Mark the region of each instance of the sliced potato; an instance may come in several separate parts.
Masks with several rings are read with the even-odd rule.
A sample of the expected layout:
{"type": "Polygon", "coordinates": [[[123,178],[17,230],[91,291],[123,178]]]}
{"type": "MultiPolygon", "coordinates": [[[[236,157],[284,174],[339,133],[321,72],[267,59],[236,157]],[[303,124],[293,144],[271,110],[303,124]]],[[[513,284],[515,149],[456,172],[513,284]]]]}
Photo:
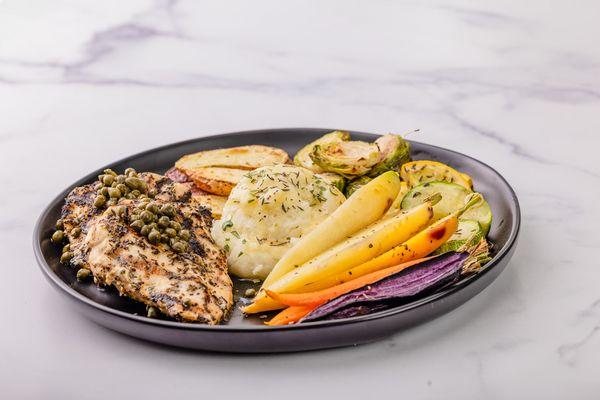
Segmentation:
{"type": "Polygon", "coordinates": [[[180,169],[187,173],[191,170],[209,167],[223,167],[250,170],[269,165],[288,163],[290,160],[288,155],[284,150],[277,148],[259,145],[244,146],[202,151],[197,153],[185,155],[175,163],[175,167],[180,169]]]}
{"type": "Polygon", "coordinates": [[[228,198],[229,197],[224,196],[220,196],[206,193],[193,193],[193,197],[197,202],[206,207],[210,210],[212,214],[214,219],[220,219],[222,215],[223,208],[228,198]]]}
{"type": "Polygon", "coordinates": [[[469,190],[472,190],[472,179],[466,174],[460,172],[445,164],[436,161],[426,160],[419,160],[403,164],[400,169],[400,175],[403,181],[406,181],[410,187],[414,187],[423,183],[435,181],[443,181],[451,183],[455,183],[464,187],[469,190]]]}
{"type": "Polygon", "coordinates": [[[249,171],[240,169],[216,167],[208,167],[206,168],[199,168],[186,171],[186,173],[198,188],[210,193],[222,196],[228,196],[239,180],[249,171]]]}

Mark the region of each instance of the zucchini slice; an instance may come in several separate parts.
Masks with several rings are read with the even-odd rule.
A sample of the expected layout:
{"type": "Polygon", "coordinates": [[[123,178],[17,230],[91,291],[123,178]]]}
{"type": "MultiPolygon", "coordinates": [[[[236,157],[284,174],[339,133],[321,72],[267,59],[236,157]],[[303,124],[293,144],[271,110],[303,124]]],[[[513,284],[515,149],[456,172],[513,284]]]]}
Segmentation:
{"type": "MultiPolygon", "coordinates": [[[[428,197],[439,192],[442,196],[442,200],[434,206],[434,221],[442,218],[464,206],[465,198],[472,192],[464,187],[454,183],[437,181],[424,183],[413,188],[404,196],[401,205],[401,209],[408,209],[420,204],[428,197]]],[[[489,231],[492,220],[492,213],[488,203],[484,199],[481,203],[467,210],[460,218],[460,220],[474,220],[478,221],[482,228],[486,236],[489,231]]]]}
{"type": "Polygon", "coordinates": [[[400,169],[400,175],[402,180],[407,182],[411,187],[419,185],[423,183],[437,181],[443,181],[451,183],[455,183],[464,187],[471,191],[473,187],[471,176],[460,172],[445,164],[439,162],[427,160],[419,160],[403,164],[400,169]]]}
{"type": "Polygon", "coordinates": [[[456,251],[470,240],[477,242],[484,237],[484,231],[478,221],[474,220],[459,220],[458,228],[452,236],[433,253],[435,255],[441,254],[452,251],[456,251]]]}

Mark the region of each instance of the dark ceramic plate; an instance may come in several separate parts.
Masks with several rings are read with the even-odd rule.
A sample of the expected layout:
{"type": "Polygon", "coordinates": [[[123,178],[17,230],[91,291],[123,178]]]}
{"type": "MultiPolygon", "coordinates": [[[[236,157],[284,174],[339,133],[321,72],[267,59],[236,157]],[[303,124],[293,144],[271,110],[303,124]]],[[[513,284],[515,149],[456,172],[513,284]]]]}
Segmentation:
{"type": "MultiPolygon", "coordinates": [[[[514,251],[519,230],[520,216],[518,201],[512,188],[494,169],[479,161],[459,153],[430,145],[412,142],[413,158],[437,160],[448,164],[472,176],[477,190],[483,193],[495,215],[489,236],[495,247],[494,256],[483,271],[439,292],[378,313],[340,320],[316,322],[280,327],[263,326],[259,317],[243,318],[237,306],[228,323],[218,326],[210,326],[146,318],[143,305],[122,297],[112,288],[100,289],[92,283],[78,283],[74,270],[59,264],[59,250],[49,240],[55,221],[59,217],[64,198],[73,187],[92,182],[103,169],[108,167],[119,171],[131,166],[140,171],[165,172],[182,155],[202,150],[253,144],[261,144],[283,148],[290,154],[295,154],[303,145],[332,130],[322,129],[272,129],[217,135],[169,145],[141,153],[113,163],[91,173],[60,193],[42,213],[35,228],[33,243],[36,257],[42,271],[53,287],[66,297],[75,308],[88,318],[110,329],[150,341],[187,348],[227,352],[283,352],[330,348],[371,342],[411,326],[439,316],[459,306],[480,292],[494,280],[506,266],[514,251]]],[[[353,139],[372,141],[377,135],[352,131],[353,139]]],[[[248,283],[237,281],[235,285],[236,294],[244,293],[248,283]]]]}

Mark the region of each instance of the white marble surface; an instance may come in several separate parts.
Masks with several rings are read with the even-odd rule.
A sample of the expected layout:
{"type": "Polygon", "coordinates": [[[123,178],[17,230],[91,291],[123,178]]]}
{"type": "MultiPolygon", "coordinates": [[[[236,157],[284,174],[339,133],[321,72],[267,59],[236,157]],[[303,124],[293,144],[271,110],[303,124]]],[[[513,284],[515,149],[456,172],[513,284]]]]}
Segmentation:
{"type": "Polygon", "coordinates": [[[4,258],[0,283],[0,397],[8,399],[183,398],[253,398],[337,398],[393,398],[428,399],[596,399],[600,397],[600,268],[598,136],[600,132],[600,3],[555,1],[319,1],[73,1],[0,0],[0,245],[4,258]],[[516,189],[522,205],[523,223],[519,247],[509,267],[492,286],[463,307],[434,321],[368,346],[291,355],[233,356],[182,351],[145,343],[105,330],[73,313],[40,275],[32,255],[31,237],[34,221],[48,201],[71,182],[99,166],[137,151],[180,140],[227,131],[286,126],[334,127],[379,132],[421,129],[419,140],[455,149],[486,161],[500,171],[516,189]]]}

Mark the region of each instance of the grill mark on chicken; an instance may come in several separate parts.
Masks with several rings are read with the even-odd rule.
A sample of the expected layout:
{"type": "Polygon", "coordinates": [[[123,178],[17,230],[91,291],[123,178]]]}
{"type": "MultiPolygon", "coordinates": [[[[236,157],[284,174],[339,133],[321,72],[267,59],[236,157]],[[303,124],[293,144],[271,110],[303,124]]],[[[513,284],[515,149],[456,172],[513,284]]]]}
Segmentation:
{"type": "MultiPolygon", "coordinates": [[[[81,227],[82,233],[78,238],[69,237],[74,256],[72,260],[73,264],[86,267],[92,271],[95,281],[99,284],[115,286],[121,295],[126,295],[147,305],[155,306],[168,316],[180,320],[211,324],[217,324],[226,317],[233,303],[232,283],[228,275],[225,256],[208,235],[212,222],[210,211],[195,202],[188,187],[156,174],[144,173],[139,176],[146,181],[149,189],[158,190],[154,200],[158,203],[169,202],[174,205],[178,221],[191,232],[190,251],[182,254],[173,253],[165,244],[152,245],[112,211],[113,207],[98,210],[92,206],[97,191],[93,184],[75,188],[67,198],[62,211],[62,217],[67,233],[75,226],[81,227]]],[[[123,200],[118,204],[125,207],[127,217],[140,200],[123,200]]]]}

